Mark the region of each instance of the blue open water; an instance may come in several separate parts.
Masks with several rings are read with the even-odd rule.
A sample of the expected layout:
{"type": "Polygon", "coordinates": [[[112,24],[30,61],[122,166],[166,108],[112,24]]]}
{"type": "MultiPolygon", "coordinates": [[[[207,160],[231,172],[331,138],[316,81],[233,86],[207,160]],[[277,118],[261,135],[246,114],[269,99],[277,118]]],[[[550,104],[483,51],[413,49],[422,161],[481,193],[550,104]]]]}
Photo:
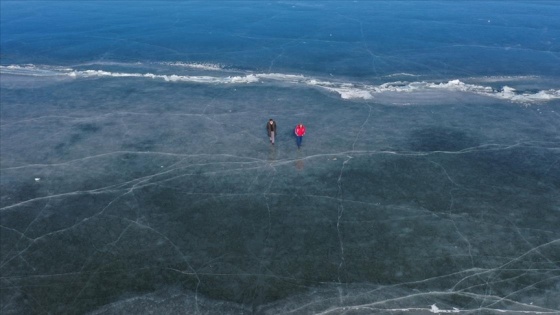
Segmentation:
{"type": "Polygon", "coordinates": [[[560,18],[559,1],[4,1],[0,3],[0,171],[0,314],[344,314],[508,313],[551,314],[560,312],[560,18]],[[279,129],[275,145],[271,146],[264,127],[269,118],[275,118],[279,129]],[[301,149],[297,150],[293,129],[301,121],[308,129],[301,149]]]}

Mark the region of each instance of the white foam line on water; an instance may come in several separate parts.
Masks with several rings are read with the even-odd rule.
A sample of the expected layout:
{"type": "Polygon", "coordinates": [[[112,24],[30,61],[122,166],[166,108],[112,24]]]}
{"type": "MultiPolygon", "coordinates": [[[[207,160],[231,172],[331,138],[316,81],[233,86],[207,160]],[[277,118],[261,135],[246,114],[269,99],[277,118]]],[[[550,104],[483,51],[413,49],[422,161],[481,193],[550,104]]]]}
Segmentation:
{"type": "Polygon", "coordinates": [[[150,73],[133,73],[111,72],[100,70],[85,70],[81,71],[73,70],[75,71],[68,72],[67,75],[75,78],[86,77],[135,77],[142,78],[159,79],[170,82],[181,82],[200,83],[211,84],[252,83],[258,82],[259,80],[257,76],[253,74],[249,74],[244,76],[229,76],[225,77],[209,76],[196,76],[174,75],[161,75],[150,73]]]}
{"type": "Polygon", "coordinates": [[[533,80],[537,79],[540,77],[534,75],[530,75],[510,76],[507,75],[503,76],[491,76],[475,77],[471,77],[467,79],[474,80],[480,82],[503,82],[507,81],[511,82],[533,80]]]}
{"type": "Polygon", "coordinates": [[[409,77],[415,77],[419,75],[408,73],[404,73],[404,72],[402,73],[396,73],[383,76],[386,77],[402,77],[406,76],[409,77]]]}
{"type": "Polygon", "coordinates": [[[174,62],[168,62],[166,63],[162,63],[160,64],[171,66],[187,68],[204,70],[219,71],[224,69],[224,66],[219,64],[207,63],[196,63],[174,62]]]}
{"type": "MultiPolygon", "coordinates": [[[[145,78],[175,82],[180,82],[210,84],[249,84],[261,82],[278,82],[286,84],[309,86],[336,93],[343,99],[354,100],[370,100],[383,95],[423,93],[436,91],[468,93],[526,104],[550,101],[560,99],[560,89],[541,90],[534,93],[519,93],[513,87],[503,86],[500,90],[488,86],[466,83],[457,79],[445,82],[405,81],[388,82],[378,85],[373,85],[321,80],[303,75],[276,73],[248,73],[235,76],[217,75],[187,75],[115,72],[100,70],[78,70],[65,67],[28,65],[18,65],[0,66],[0,73],[21,76],[44,77],[58,77],[65,76],[73,78],[109,77],[120,78],[145,78]]],[[[162,64],[202,70],[221,70],[222,66],[214,64],[204,64],[175,62],[162,64]]]]}

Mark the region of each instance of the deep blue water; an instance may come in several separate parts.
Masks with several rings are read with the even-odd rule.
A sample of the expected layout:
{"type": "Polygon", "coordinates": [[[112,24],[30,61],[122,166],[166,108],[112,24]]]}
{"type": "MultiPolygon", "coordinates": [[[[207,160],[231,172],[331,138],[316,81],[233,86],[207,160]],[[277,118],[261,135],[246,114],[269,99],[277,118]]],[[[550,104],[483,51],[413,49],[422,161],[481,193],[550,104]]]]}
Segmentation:
{"type": "Polygon", "coordinates": [[[0,6],[0,186],[0,314],[220,314],[364,314],[497,313],[551,314],[560,312],[560,18],[559,1],[49,1],[1,1],[0,6]],[[296,148],[293,129],[300,121],[308,127],[301,151],[296,148]],[[276,144],[270,145],[264,125],[272,117],[279,126],[276,144]]]}
{"type": "Polygon", "coordinates": [[[557,75],[560,71],[558,60],[559,7],[555,1],[488,1],[480,2],[410,1],[362,2],[358,1],[256,2],[213,1],[210,5],[203,2],[145,2],[139,5],[132,2],[85,2],[53,1],[33,2],[5,1],[2,5],[2,65],[31,63],[61,65],[75,65],[82,62],[103,61],[138,62],[157,61],[210,62],[257,71],[308,72],[356,77],[376,77],[402,72],[439,77],[513,75],[557,75]]]}

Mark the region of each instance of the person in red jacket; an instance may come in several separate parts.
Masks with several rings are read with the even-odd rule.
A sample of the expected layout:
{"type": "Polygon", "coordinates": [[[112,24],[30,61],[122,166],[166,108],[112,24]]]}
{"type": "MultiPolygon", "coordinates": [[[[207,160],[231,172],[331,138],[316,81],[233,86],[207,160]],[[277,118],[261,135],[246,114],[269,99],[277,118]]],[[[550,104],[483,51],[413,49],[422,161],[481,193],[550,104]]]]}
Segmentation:
{"type": "Polygon", "coordinates": [[[302,139],[306,132],[306,128],[305,127],[302,123],[299,123],[295,128],[295,134],[297,138],[297,143],[298,149],[299,149],[302,143],[302,139]]]}

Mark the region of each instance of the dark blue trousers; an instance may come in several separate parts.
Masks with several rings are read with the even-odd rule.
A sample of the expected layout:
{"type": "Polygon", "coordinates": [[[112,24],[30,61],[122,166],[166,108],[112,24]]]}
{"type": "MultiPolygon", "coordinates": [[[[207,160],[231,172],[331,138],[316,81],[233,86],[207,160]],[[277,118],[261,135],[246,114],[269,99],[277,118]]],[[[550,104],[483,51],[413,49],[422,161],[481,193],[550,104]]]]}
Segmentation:
{"type": "Polygon", "coordinates": [[[302,142],[302,140],[303,136],[296,136],[297,138],[297,142],[296,140],[298,148],[301,146],[302,142]]]}

